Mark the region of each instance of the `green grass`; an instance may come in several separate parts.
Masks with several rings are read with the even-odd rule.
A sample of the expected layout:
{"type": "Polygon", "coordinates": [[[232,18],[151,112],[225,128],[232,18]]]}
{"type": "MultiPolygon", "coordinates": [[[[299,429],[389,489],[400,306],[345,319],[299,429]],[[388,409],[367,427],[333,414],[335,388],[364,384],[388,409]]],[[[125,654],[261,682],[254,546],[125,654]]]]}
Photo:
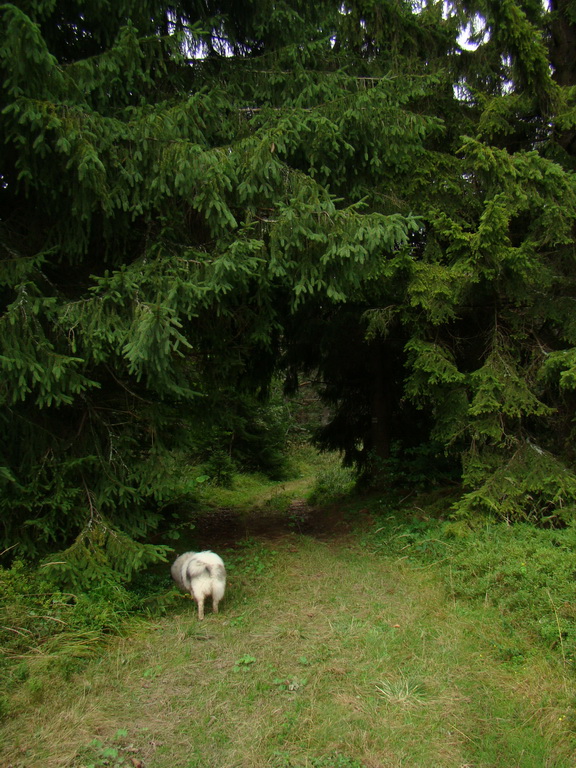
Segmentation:
{"type": "Polygon", "coordinates": [[[416,564],[435,565],[452,597],[463,606],[478,605],[494,609],[503,628],[498,648],[502,658],[518,662],[528,653],[554,652],[568,668],[576,672],[576,526],[559,529],[539,529],[529,524],[519,523],[511,526],[491,520],[477,521],[473,524],[426,518],[422,520],[421,508],[409,507],[401,513],[385,514],[375,520],[375,530],[368,534],[364,543],[378,552],[393,554],[416,564]]]}
{"type": "Polygon", "coordinates": [[[211,483],[207,483],[198,489],[201,503],[209,508],[218,507],[233,508],[240,513],[252,512],[258,510],[285,512],[294,498],[310,498],[313,503],[326,503],[344,495],[352,490],[352,473],[340,467],[340,460],[337,454],[320,453],[309,445],[300,445],[292,449],[290,463],[292,468],[291,479],[281,482],[274,481],[259,473],[233,474],[230,488],[211,483]]]}
{"type": "MultiPolygon", "coordinates": [[[[285,511],[294,497],[323,499],[329,519],[336,511],[339,527],[317,539],[276,527],[274,537],[244,538],[222,553],[228,566],[229,585],[221,613],[198,623],[194,604],[186,597],[168,599],[169,579],[164,573],[151,574],[156,602],[169,612],[153,620],[127,621],[140,593],[122,593],[121,603],[110,586],[72,604],[26,578],[26,568],[1,575],[8,598],[0,671],[9,672],[0,701],[0,765],[15,768],[125,768],[473,768],[573,768],[576,762],[576,529],[541,531],[530,526],[456,522],[449,519],[450,499],[442,492],[391,506],[387,498],[350,496],[349,476],[338,469],[333,457],[300,451],[298,477],[287,483],[271,483],[258,476],[240,477],[232,489],[208,488],[205,501],[237,510],[243,516],[285,511]],[[102,638],[101,627],[124,635],[102,638]]],[[[149,593],[145,578],[140,586],[143,596],[149,593]]]]}
{"type": "Polygon", "coordinates": [[[231,577],[221,613],[198,623],[193,604],[184,597],[172,613],[122,638],[110,639],[106,653],[66,681],[55,672],[36,692],[23,685],[14,692],[13,716],[3,724],[0,765],[87,768],[91,766],[144,766],[148,768],[445,768],[510,766],[516,768],[572,768],[575,764],[575,682],[560,653],[544,653],[530,633],[505,625],[496,605],[452,591],[443,564],[410,557],[371,534],[351,533],[322,540],[288,533],[272,541],[248,540],[224,554],[231,577]],[[519,659],[504,658],[499,649],[512,638],[526,650],[519,659]]]}

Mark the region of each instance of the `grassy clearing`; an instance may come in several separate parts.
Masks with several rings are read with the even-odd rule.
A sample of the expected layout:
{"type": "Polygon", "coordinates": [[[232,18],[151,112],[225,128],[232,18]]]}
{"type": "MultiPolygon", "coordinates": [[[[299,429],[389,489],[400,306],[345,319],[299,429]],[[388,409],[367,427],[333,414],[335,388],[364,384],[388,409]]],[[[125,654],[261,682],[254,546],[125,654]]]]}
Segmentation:
{"type": "Polygon", "coordinates": [[[450,768],[508,766],[523,768],[573,768],[575,762],[574,680],[559,656],[547,658],[538,652],[524,654],[521,659],[503,659],[499,653],[505,631],[495,608],[477,601],[462,602],[444,585],[437,565],[425,566],[375,548],[373,539],[352,534],[320,540],[289,533],[273,541],[246,541],[224,555],[230,566],[230,582],[222,613],[198,623],[192,603],[185,598],[172,614],[125,637],[111,640],[106,654],[66,682],[56,676],[40,691],[20,690],[14,716],[4,724],[0,765],[15,768],[117,766],[156,768],[398,768],[450,768]]]}
{"type": "Polygon", "coordinates": [[[298,445],[292,450],[290,459],[291,479],[283,482],[274,481],[259,473],[253,474],[244,473],[232,475],[230,487],[220,486],[209,483],[199,489],[200,499],[207,507],[232,507],[239,513],[250,512],[256,509],[285,512],[293,498],[307,497],[313,493],[317,495],[322,492],[323,485],[329,485],[333,493],[343,486],[342,478],[348,478],[348,473],[341,468],[338,454],[320,453],[310,445],[298,445]]]}

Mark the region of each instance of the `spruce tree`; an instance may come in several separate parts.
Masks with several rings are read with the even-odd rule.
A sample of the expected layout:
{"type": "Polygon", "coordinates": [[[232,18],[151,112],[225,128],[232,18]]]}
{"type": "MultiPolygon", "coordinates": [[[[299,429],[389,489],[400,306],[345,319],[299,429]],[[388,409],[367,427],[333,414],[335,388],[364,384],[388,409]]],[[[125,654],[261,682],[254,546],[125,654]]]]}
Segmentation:
{"type": "Polygon", "coordinates": [[[167,501],[189,491],[192,480],[175,472],[175,455],[194,442],[210,408],[226,400],[220,393],[265,390],[270,381],[288,318],[309,302],[343,303],[367,282],[378,280],[389,259],[396,259],[422,224],[406,204],[398,205],[385,189],[395,174],[411,185],[424,183],[410,178],[425,139],[440,133],[439,119],[411,106],[448,87],[422,63],[416,76],[404,74],[393,58],[411,36],[401,26],[411,19],[407,6],[399,5],[375,45],[393,33],[395,41],[377,68],[369,65],[363,20],[352,11],[342,14],[339,4],[255,6],[248,15],[240,4],[205,6],[126,2],[109,9],[99,3],[23,2],[1,5],[2,136],[3,146],[0,226],[2,230],[2,419],[6,436],[2,451],[2,546],[21,555],[40,556],[58,548],[52,571],[72,581],[98,579],[105,572],[129,576],[133,569],[163,554],[163,548],[144,543],[167,501]]]}
{"type": "Polygon", "coordinates": [[[461,515],[485,511],[507,520],[527,519],[561,525],[573,519],[575,494],[573,439],[573,390],[568,382],[574,339],[574,228],[576,212],[573,133],[570,115],[573,111],[574,60],[565,43],[574,36],[574,3],[553,3],[548,11],[538,2],[454,3],[455,8],[477,14],[478,47],[464,55],[460,82],[461,96],[477,114],[474,132],[462,137],[458,153],[463,203],[457,211],[434,205],[429,210],[423,289],[407,288],[424,311],[425,320],[408,346],[411,373],[407,381],[407,394],[434,413],[433,433],[448,451],[461,456],[465,494],[456,508],[461,515]],[[446,317],[437,317],[438,298],[445,297],[446,317]],[[430,355],[446,366],[440,371],[430,355]]]}
{"type": "MultiPolygon", "coordinates": [[[[413,105],[438,121],[437,141],[431,133],[422,138],[417,161],[404,177],[397,167],[386,183],[387,196],[397,210],[410,209],[423,222],[404,248],[396,251],[376,280],[367,281],[339,307],[319,303],[316,308],[304,307],[300,318],[290,324],[293,344],[287,344],[286,365],[294,384],[299,366],[317,374],[323,396],[335,409],[334,419],[317,434],[320,445],[344,450],[346,460],[374,476],[405,482],[411,471],[419,481],[426,466],[429,482],[452,469],[452,479],[462,480],[465,493],[454,510],[460,514],[491,513],[507,520],[527,519],[561,525],[573,518],[575,494],[573,438],[574,404],[574,222],[575,218],[573,88],[576,71],[573,46],[576,16],[574,3],[506,2],[456,2],[446,4],[433,27],[449,38],[443,50],[423,42],[395,50],[394,61],[414,78],[419,60],[447,86],[442,97],[432,89],[413,105]],[[316,333],[305,332],[311,321],[316,333]]],[[[360,27],[371,42],[358,49],[372,68],[385,49],[378,45],[378,27],[368,7],[360,9],[360,27]]],[[[419,30],[437,4],[421,3],[416,11],[405,6],[406,15],[419,30]]],[[[366,186],[374,192],[383,185],[374,173],[366,186]]],[[[392,3],[378,6],[390,12],[392,3]]]]}
{"type": "Polygon", "coordinates": [[[0,170],[2,423],[2,547],[37,557],[61,549],[53,569],[72,580],[114,571],[124,576],[164,551],[145,543],[169,501],[189,492],[193,481],[178,470],[178,458],[243,409],[232,400],[266,391],[279,365],[293,386],[302,372],[317,372],[337,415],[319,439],[346,452],[349,460],[374,469],[393,452],[401,462],[413,451],[445,454],[467,487],[460,511],[490,510],[509,518],[566,516],[575,494],[571,451],[575,380],[574,243],[573,1],[556,2],[547,10],[534,1],[314,3],[187,3],[22,0],[0,6],[0,36],[2,165],[0,170]],[[461,31],[473,19],[477,47],[463,48],[461,31]]]}

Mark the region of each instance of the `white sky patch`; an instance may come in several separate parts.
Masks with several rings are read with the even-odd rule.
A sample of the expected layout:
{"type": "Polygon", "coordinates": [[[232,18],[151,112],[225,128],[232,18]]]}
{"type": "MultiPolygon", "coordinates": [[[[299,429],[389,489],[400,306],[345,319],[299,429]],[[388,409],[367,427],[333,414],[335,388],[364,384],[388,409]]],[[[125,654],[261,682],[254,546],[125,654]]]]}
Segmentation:
{"type": "Polygon", "coordinates": [[[468,50],[475,50],[481,45],[487,43],[490,37],[485,18],[476,13],[475,15],[462,30],[458,38],[458,42],[461,48],[468,50]]]}
{"type": "MultiPolygon", "coordinates": [[[[468,50],[474,50],[484,43],[489,39],[489,34],[485,20],[480,14],[475,14],[466,25],[462,29],[458,37],[458,42],[461,48],[468,50]]],[[[453,3],[446,1],[443,4],[442,16],[446,19],[457,14],[457,11],[453,3]]],[[[421,12],[428,4],[428,0],[412,0],[412,9],[417,14],[421,12]]]]}
{"type": "MultiPolygon", "coordinates": [[[[458,37],[458,43],[463,50],[475,50],[480,46],[488,42],[490,37],[490,33],[485,18],[477,12],[462,29],[458,37]]],[[[194,34],[185,34],[185,41],[183,45],[183,52],[189,59],[202,59],[207,53],[206,47],[194,34]]],[[[230,48],[226,43],[224,36],[220,36],[217,30],[212,30],[214,47],[220,55],[231,56],[232,52],[230,48]]],[[[411,5],[414,13],[419,14],[432,0],[412,0],[411,5]]],[[[446,0],[443,4],[443,15],[446,19],[456,14],[456,10],[453,3],[446,0]]],[[[176,30],[176,25],[173,12],[169,10],[169,24],[172,33],[176,30]]],[[[541,0],[543,11],[551,13],[551,0],[541,0]]],[[[340,8],[340,13],[346,14],[351,12],[343,2],[340,8]]]]}

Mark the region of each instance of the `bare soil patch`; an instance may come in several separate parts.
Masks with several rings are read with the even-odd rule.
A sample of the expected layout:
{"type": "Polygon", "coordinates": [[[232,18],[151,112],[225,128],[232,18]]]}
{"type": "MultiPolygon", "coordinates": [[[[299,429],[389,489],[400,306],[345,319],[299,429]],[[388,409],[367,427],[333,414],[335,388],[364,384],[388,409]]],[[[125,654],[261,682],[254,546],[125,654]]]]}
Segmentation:
{"type": "Polygon", "coordinates": [[[272,511],[260,508],[239,512],[237,508],[223,507],[211,509],[191,519],[200,548],[233,547],[238,541],[248,538],[272,539],[286,534],[297,533],[323,538],[349,533],[351,526],[341,506],[335,505],[327,507],[313,507],[301,498],[294,498],[290,503],[287,511],[272,511]]]}

